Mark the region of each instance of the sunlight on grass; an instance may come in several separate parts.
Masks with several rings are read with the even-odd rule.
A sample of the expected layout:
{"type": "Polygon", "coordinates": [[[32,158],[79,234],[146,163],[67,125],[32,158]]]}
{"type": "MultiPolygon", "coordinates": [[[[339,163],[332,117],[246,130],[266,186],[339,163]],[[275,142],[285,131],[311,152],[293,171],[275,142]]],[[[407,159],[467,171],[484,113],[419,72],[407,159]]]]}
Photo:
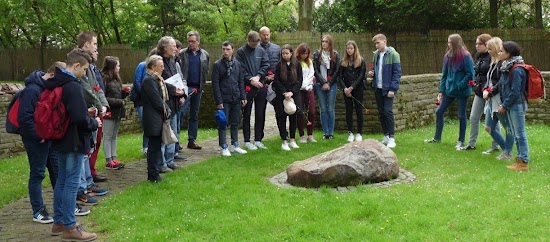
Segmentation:
{"type": "MultiPolygon", "coordinates": [[[[455,151],[454,146],[457,136],[457,122],[449,122],[445,128],[442,144],[424,144],[423,139],[433,137],[433,126],[396,134],[398,145],[395,151],[402,167],[414,173],[419,179],[414,184],[397,185],[384,189],[363,186],[351,192],[339,192],[325,188],[318,192],[300,189],[280,189],[266,179],[281,172],[291,163],[337,147],[345,143],[346,135],[338,133],[335,140],[304,144],[298,150],[283,152],[277,139],[266,141],[270,151],[253,151],[244,156],[216,157],[166,175],[161,184],[141,183],[103,201],[85,221],[93,224],[89,230],[102,233],[110,241],[363,241],[444,241],[519,240],[536,241],[547,240],[548,220],[550,208],[550,167],[545,162],[549,157],[545,133],[550,133],[550,126],[530,125],[528,130],[532,162],[530,172],[511,172],[504,168],[509,162],[495,160],[496,154],[483,156],[480,152],[489,147],[491,138],[485,133],[480,133],[477,150],[471,151],[455,151]]],[[[380,139],[380,135],[368,135],[368,138],[380,139]]]]}

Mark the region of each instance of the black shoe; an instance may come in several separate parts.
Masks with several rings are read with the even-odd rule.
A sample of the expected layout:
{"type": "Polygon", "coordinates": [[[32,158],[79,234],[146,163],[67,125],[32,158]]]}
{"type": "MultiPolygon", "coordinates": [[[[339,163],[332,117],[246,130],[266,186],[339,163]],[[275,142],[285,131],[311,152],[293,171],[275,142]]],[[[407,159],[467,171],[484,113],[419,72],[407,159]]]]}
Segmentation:
{"type": "Polygon", "coordinates": [[[159,176],[155,178],[148,178],[148,181],[153,183],[157,183],[162,181],[163,180],[161,176],[159,176]]]}
{"type": "Polygon", "coordinates": [[[107,177],[99,175],[95,175],[97,176],[93,176],[93,181],[97,183],[104,182],[106,182],[108,180],[107,177]]]}
{"type": "Polygon", "coordinates": [[[174,160],[182,161],[186,161],[187,159],[188,158],[179,155],[175,155],[174,158],[174,160]]]}
{"type": "Polygon", "coordinates": [[[160,173],[168,173],[173,171],[173,170],[166,166],[162,166],[159,170],[160,173]]]}
{"type": "Polygon", "coordinates": [[[173,163],[172,164],[168,164],[167,167],[173,170],[179,169],[182,168],[180,165],[173,163]]]}
{"type": "Polygon", "coordinates": [[[179,146],[179,150],[181,151],[184,147],[180,145],[179,146]]]}
{"type": "Polygon", "coordinates": [[[187,148],[191,149],[195,149],[198,150],[202,149],[202,147],[198,145],[194,142],[189,142],[187,146],[187,148]]]}

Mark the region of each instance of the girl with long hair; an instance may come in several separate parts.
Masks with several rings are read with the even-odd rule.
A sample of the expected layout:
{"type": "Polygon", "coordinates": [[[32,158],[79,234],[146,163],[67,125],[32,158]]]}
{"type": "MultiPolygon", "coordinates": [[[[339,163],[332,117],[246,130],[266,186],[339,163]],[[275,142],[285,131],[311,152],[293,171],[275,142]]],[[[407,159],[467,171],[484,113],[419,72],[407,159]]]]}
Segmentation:
{"type": "MultiPolygon", "coordinates": [[[[500,77],[500,69],[501,63],[498,54],[502,46],[502,39],[495,37],[486,42],[487,50],[491,57],[491,61],[487,76],[487,85],[483,90],[483,97],[486,101],[485,110],[485,129],[491,136],[496,143],[502,148],[502,152],[497,157],[498,160],[509,160],[513,157],[511,155],[514,142],[514,138],[511,132],[506,132],[506,139],[505,141],[500,131],[500,127],[498,126],[499,120],[502,122],[507,122],[507,116],[498,114],[498,108],[501,103],[498,85],[500,77]]],[[[483,154],[489,154],[496,150],[491,150],[484,151],[483,154]]]]}
{"type": "Polygon", "coordinates": [[[317,142],[313,136],[313,130],[315,119],[315,97],[313,88],[314,86],[314,75],[315,73],[313,65],[313,61],[311,59],[311,50],[307,44],[301,43],[296,49],[296,59],[300,62],[302,70],[303,78],[302,84],[300,89],[301,99],[304,111],[307,111],[307,119],[308,120],[304,119],[305,114],[303,115],[299,114],[297,117],[298,121],[298,129],[300,136],[300,143],[313,142],[317,142]],[[304,132],[304,131],[304,126],[307,126],[307,139],[304,132]]]}
{"type": "Polygon", "coordinates": [[[437,143],[441,142],[441,138],[444,125],[444,113],[456,98],[458,106],[459,130],[459,134],[458,141],[455,147],[459,151],[464,144],[467,123],[466,112],[467,101],[472,91],[474,72],[474,65],[472,57],[464,44],[462,37],[458,34],[451,34],[448,38],[447,51],[444,56],[442,75],[439,88],[439,93],[437,97],[440,101],[440,105],[436,111],[436,131],[433,138],[425,140],[426,143],[437,143]]]}
{"type": "Polygon", "coordinates": [[[357,45],[355,41],[351,40],[346,43],[346,53],[341,61],[337,76],[338,82],[343,91],[346,111],[346,120],[348,132],[348,142],[357,141],[362,141],[363,123],[363,105],[359,102],[363,100],[363,80],[365,79],[366,65],[365,61],[361,56],[357,45]],[[356,113],[357,127],[357,132],[354,136],[353,129],[353,112],[354,108],[356,113]]]}
{"type": "Polygon", "coordinates": [[[322,37],[320,49],[316,50],[313,55],[313,60],[315,73],[315,77],[317,82],[314,86],[315,92],[318,99],[321,118],[321,123],[324,135],[322,139],[333,139],[334,128],[335,124],[335,113],[334,109],[336,96],[337,85],[335,85],[336,81],[332,78],[337,72],[340,61],[338,53],[334,50],[333,43],[333,38],[329,35],[323,35],[322,37]]]}
{"type": "Polygon", "coordinates": [[[121,118],[125,116],[125,99],[129,94],[130,89],[122,87],[122,81],[119,74],[120,68],[120,62],[118,57],[105,56],[102,72],[102,76],[105,83],[105,95],[109,105],[109,109],[104,118],[103,129],[103,146],[106,162],[106,169],[119,169],[125,166],[117,158],[117,138],[120,126],[121,118]]]}
{"type": "Polygon", "coordinates": [[[275,75],[273,83],[273,88],[276,95],[275,99],[272,101],[276,114],[277,124],[282,142],[281,148],[284,150],[289,151],[293,148],[299,148],[295,141],[295,137],[297,121],[296,115],[300,113],[301,107],[300,89],[302,85],[303,76],[301,64],[294,55],[293,48],[287,44],[281,47],[280,60],[275,69],[275,75]],[[283,102],[284,100],[289,101],[295,100],[294,101],[297,108],[293,114],[287,114],[283,102]],[[290,143],[287,142],[288,138],[286,128],[286,120],[288,116],[289,122],[290,143]]]}

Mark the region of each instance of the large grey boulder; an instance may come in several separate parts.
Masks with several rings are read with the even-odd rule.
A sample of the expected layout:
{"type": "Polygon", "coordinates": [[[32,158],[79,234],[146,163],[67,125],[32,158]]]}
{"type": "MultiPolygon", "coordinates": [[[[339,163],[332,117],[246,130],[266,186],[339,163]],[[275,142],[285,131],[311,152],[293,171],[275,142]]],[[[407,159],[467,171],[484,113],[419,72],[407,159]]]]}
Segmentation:
{"type": "Polygon", "coordinates": [[[399,174],[399,167],[397,158],[394,152],[378,141],[373,139],[368,139],[361,141],[351,142],[337,149],[300,161],[295,162],[286,169],[288,180],[291,185],[303,187],[316,188],[321,186],[338,187],[353,186],[365,183],[373,183],[386,181],[397,178],[399,174]]]}

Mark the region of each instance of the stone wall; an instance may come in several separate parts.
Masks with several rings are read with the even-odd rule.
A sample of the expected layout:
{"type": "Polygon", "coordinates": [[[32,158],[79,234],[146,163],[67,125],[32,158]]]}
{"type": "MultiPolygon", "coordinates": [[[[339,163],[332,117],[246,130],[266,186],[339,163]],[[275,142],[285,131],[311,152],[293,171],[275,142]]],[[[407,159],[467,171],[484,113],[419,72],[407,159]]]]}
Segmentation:
{"type": "MultiPolygon", "coordinates": [[[[424,74],[418,75],[404,76],[401,81],[401,87],[395,100],[394,107],[396,126],[396,131],[419,127],[431,124],[435,122],[436,97],[438,90],[440,74],[424,74]]],[[[0,96],[0,157],[17,154],[24,151],[20,136],[6,133],[5,128],[6,110],[14,94],[5,94],[0,96]]],[[[215,108],[211,86],[207,84],[200,107],[199,128],[215,128],[216,124],[213,117],[215,108]]],[[[364,128],[364,132],[369,133],[379,133],[381,129],[378,119],[378,113],[372,92],[370,86],[365,92],[363,103],[371,112],[363,115],[365,119],[364,128]]],[[[538,103],[530,103],[526,118],[528,123],[539,123],[550,124],[550,97],[538,103]]],[[[140,126],[137,117],[137,113],[134,108],[132,102],[128,101],[126,104],[127,111],[126,116],[122,121],[121,133],[136,132],[140,132],[140,126]]],[[[344,100],[343,102],[342,92],[338,91],[336,102],[336,129],[342,131],[346,131],[344,100]]],[[[453,104],[448,112],[448,117],[456,117],[456,104],[453,104]]],[[[543,72],[545,79],[550,81],[550,72],[543,72]]],[[[317,121],[318,131],[320,128],[319,115],[317,115],[317,121]]],[[[471,96],[468,108],[468,114],[472,102],[473,96],[471,96]]],[[[547,84],[546,89],[550,93],[550,88],[547,84]]]]}

